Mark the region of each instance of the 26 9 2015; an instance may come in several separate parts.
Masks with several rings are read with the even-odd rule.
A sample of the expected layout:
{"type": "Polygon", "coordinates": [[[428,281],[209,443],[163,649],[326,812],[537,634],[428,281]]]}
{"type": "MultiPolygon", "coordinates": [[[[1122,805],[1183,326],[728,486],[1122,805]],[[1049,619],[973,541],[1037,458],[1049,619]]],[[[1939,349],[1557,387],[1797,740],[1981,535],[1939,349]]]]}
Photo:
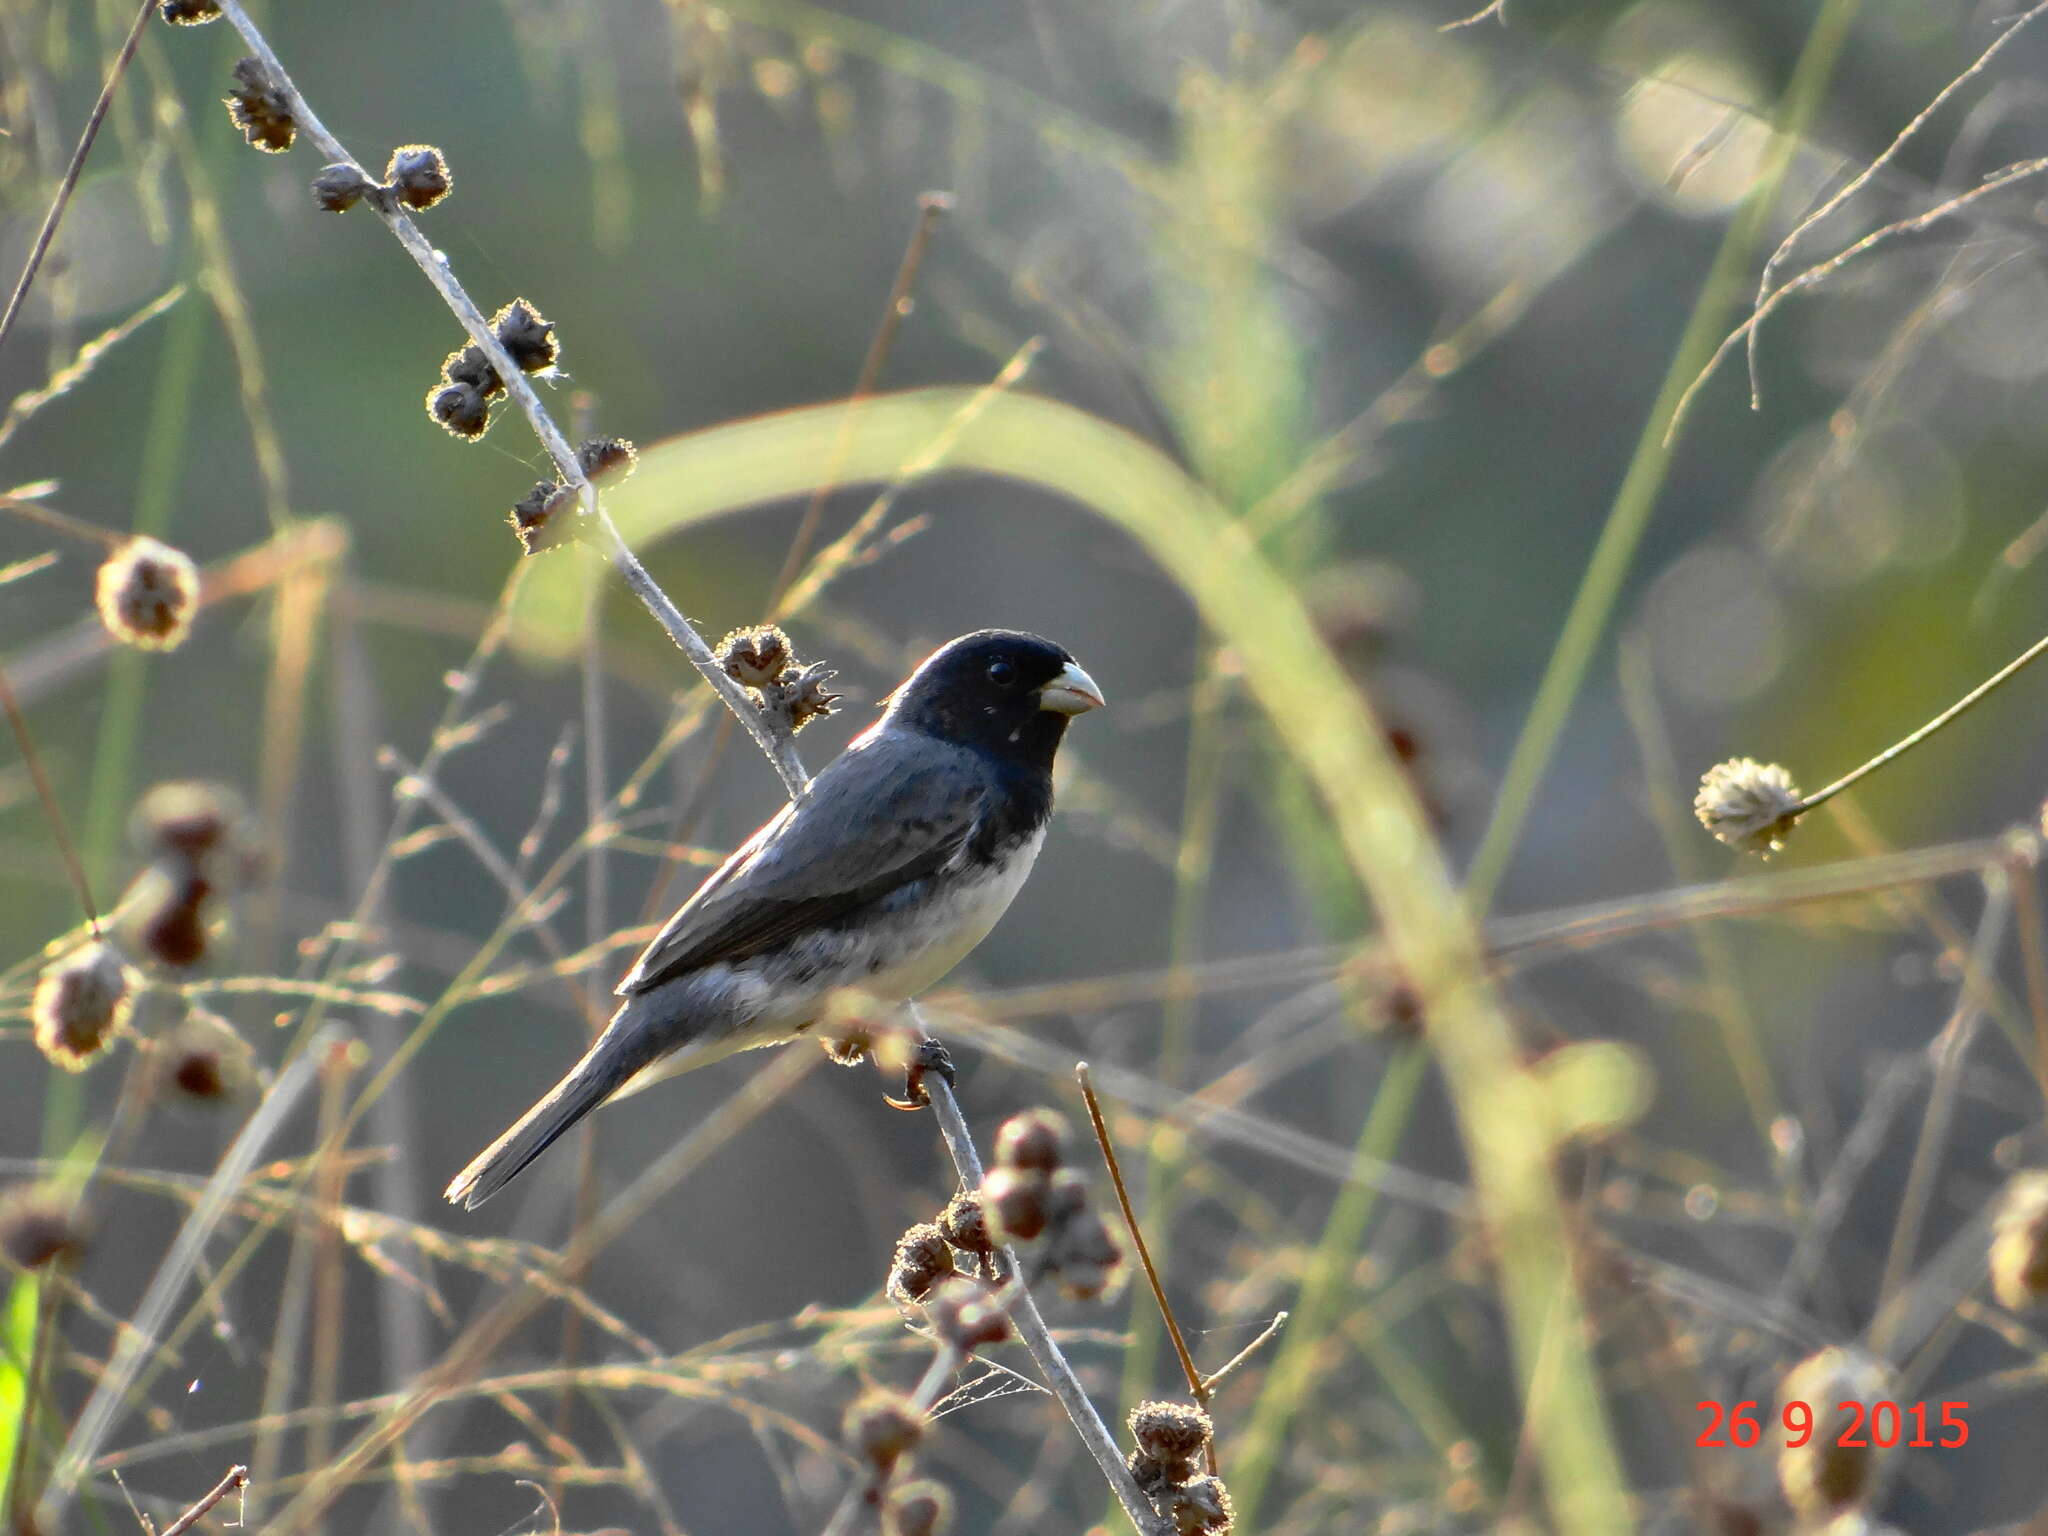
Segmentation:
{"type": "MultiPolygon", "coordinates": [[[[1967,1401],[1897,1403],[1889,1401],[1863,1402],[1848,1400],[1833,1405],[1837,1423],[1833,1445],[1844,1448],[1958,1448],[1968,1441],[1967,1401]]],[[[1695,1441],[1696,1446],[1750,1448],[1760,1443],[1766,1431],[1757,1400],[1747,1400],[1730,1405],[1708,1400],[1695,1405],[1708,1419],[1695,1441]]],[[[1785,1402],[1777,1414],[1787,1449],[1807,1445],[1827,1414],[1804,1401],[1785,1402]]]]}

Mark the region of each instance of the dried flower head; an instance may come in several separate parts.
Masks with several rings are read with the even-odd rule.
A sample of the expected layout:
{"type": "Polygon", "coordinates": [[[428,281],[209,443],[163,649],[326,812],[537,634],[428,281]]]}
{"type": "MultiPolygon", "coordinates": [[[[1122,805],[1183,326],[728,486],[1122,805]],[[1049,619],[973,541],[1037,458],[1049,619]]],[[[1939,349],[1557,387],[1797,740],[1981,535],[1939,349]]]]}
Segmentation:
{"type": "Polygon", "coordinates": [[[884,1503],[882,1514],[882,1530],[885,1536],[942,1536],[952,1525],[954,1509],[952,1494],[943,1486],[927,1478],[902,1484],[890,1493],[884,1503]]]}
{"type": "Polygon", "coordinates": [[[1061,1293],[1073,1300],[1091,1301],[1100,1298],[1118,1281],[1124,1253],[1103,1218],[1092,1209],[1086,1208],[1056,1226],[1046,1253],[1046,1263],[1055,1272],[1061,1293]]]}
{"type": "Polygon", "coordinates": [[[952,1250],[938,1227],[929,1223],[920,1223],[907,1229],[897,1241],[886,1288],[890,1295],[916,1301],[923,1301],[941,1281],[957,1273],[952,1250]]]}
{"type": "Polygon", "coordinates": [[[1213,1434],[1213,1423],[1207,1412],[1198,1406],[1165,1400],[1150,1400],[1141,1403],[1128,1414],[1127,1423],[1138,1451],[1163,1466],[1190,1464],[1203,1452],[1213,1434]]]}
{"type": "Polygon", "coordinates": [[[451,434],[470,441],[480,438],[489,426],[488,404],[482,391],[469,383],[439,383],[426,395],[426,405],[431,418],[451,434]]]}
{"type": "Polygon", "coordinates": [[[758,689],[772,685],[792,663],[794,655],[789,637],[777,626],[770,624],[732,630],[723,637],[717,649],[717,659],[729,676],[746,686],[758,689]]]}
{"type": "Polygon", "coordinates": [[[147,857],[197,860],[234,844],[244,814],[239,796],[229,786],[203,781],[169,781],[155,785],[138,800],[131,819],[131,835],[138,849],[147,857]]]}
{"type": "Polygon", "coordinates": [[[961,1190],[954,1195],[937,1220],[937,1227],[952,1247],[977,1257],[993,1255],[996,1246],[979,1196],[975,1191],[961,1190]]]}
{"type": "Polygon", "coordinates": [[[924,1434],[926,1420],[910,1399],[876,1388],[865,1393],[848,1406],[843,1423],[843,1439],[881,1476],[887,1476],[902,1458],[914,1450],[924,1434]]]}
{"type": "Polygon", "coordinates": [[[982,1284],[962,1276],[941,1282],[925,1302],[926,1314],[941,1341],[965,1355],[971,1355],[981,1348],[1001,1343],[1009,1337],[1010,1327],[1006,1313],[982,1284]]]}
{"type": "Polygon", "coordinates": [[[257,1075],[253,1050],[224,1018],[195,1006],[189,1010],[184,1021],[151,1044],[153,1080],[158,1095],[191,1105],[212,1108],[243,1099],[255,1086],[257,1075]]]}
{"type": "Polygon", "coordinates": [[[1234,1520],[1234,1509],[1228,1492],[1221,1480],[1212,1476],[1203,1475],[1171,1487],[1155,1500],[1156,1508],[1170,1521],[1176,1536],[1221,1536],[1231,1530],[1234,1520]]]}
{"type": "Polygon", "coordinates": [[[593,482],[612,484],[621,482],[630,476],[637,464],[637,450],[631,440],[615,437],[592,437],[580,444],[577,451],[580,465],[586,477],[593,482]]]}
{"type": "Polygon", "coordinates": [[[497,370],[480,347],[472,343],[452,351],[442,365],[441,376],[446,382],[472,385],[488,399],[495,399],[505,393],[505,386],[497,370]]]}
{"type": "Polygon", "coordinates": [[[1856,1420],[1859,1404],[1866,1419],[1871,1404],[1887,1398],[1892,1387],[1883,1364],[1863,1352],[1845,1347],[1828,1347],[1798,1363],[1782,1379],[1779,1390],[1781,1404],[1804,1403],[1813,1416],[1813,1432],[1802,1446],[1784,1448],[1778,1459],[1779,1482],[1788,1501],[1801,1518],[1812,1523],[1859,1505],[1871,1488],[1881,1451],[1863,1435],[1864,1444],[1844,1446],[1839,1443],[1856,1420]]]}
{"type": "Polygon", "coordinates": [[[316,207],[331,212],[346,212],[363,199],[379,192],[378,184],[358,167],[349,163],[335,163],[325,167],[311,180],[310,189],[316,207]]]}
{"type": "Polygon", "coordinates": [[[0,1255],[8,1265],[25,1270],[41,1269],[54,1263],[75,1261],[83,1252],[86,1235],[76,1201],[50,1185],[19,1184],[0,1192],[0,1255]]]}
{"type": "Polygon", "coordinates": [[[189,968],[204,959],[213,940],[210,906],[214,886],[207,877],[191,865],[166,863],[149,866],[141,873],[123,902],[123,936],[158,963],[173,968],[189,968]]]}
{"type": "Polygon", "coordinates": [[[1040,1108],[1014,1115],[999,1128],[993,1157],[999,1166],[1018,1169],[1036,1169],[1049,1174],[1063,1165],[1069,1126],[1064,1118],[1051,1110],[1040,1108]]]}
{"type": "Polygon", "coordinates": [[[514,363],[525,372],[538,373],[552,368],[558,360],[559,351],[552,322],[548,321],[523,298],[517,298],[500,309],[492,318],[491,324],[495,333],[514,363]]]}
{"type": "Polygon", "coordinates": [[[834,713],[842,695],[830,691],[826,686],[838,673],[824,663],[812,663],[796,671],[786,672],[776,685],[779,707],[792,732],[800,731],[811,722],[834,713]]]}
{"type": "Polygon", "coordinates": [[[2016,1312],[2048,1302],[2048,1171],[2036,1170],[2017,1174],[2006,1189],[1996,1218],[1990,1256],[1991,1287],[2000,1304],[2016,1312]]]}
{"type": "Polygon", "coordinates": [[[979,1200],[991,1233],[999,1242],[1028,1242],[1039,1236],[1047,1226],[1048,1176],[1040,1170],[997,1167],[987,1171],[979,1191],[979,1200]]]}
{"type": "Polygon", "coordinates": [[[1700,823],[1720,842],[1767,857],[1782,847],[1804,805],[1801,795],[1785,768],[1742,757],[1717,764],[1704,775],[1693,806],[1700,823]]]}
{"type": "Polygon", "coordinates": [[[221,13],[218,0],[161,0],[158,7],[161,18],[169,24],[183,26],[204,24],[218,18],[221,13]]]}
{"type": "Polygon", "coordinates": [[[171,650],[185,639],[198,605],[200,584],[196,565],[187,554],[148,536],[136,536],[125,541],[99,568],[96,579],[96,605],[104,626],[118,641],[143,649],[171,650]]]}
{"type": "Polygon", "coordinates": [[[385,186],[396,201],[416,212],[431,208],[447,195],[452,185],[452,178],[441,151],[432,145],[414,144],[397,147],[390,156],[385,173],[385,186]]]}
{"type": "Polygon", "coordinates": [[[32,995],[31,1012],[36,1043],[46,1058],[72,1072],[82,1071],[121,1032],[133,1008],[133,998],[127,969],[114,945],[96,938],[45,968],[32,995]]]}
{"type": "Polygon", "coordinates": [[[538,481],[529,494],[514,504],[508,519],[527,556],[557,548],[573,540],[581,533],[585,519],[577,494],[570,488],[552,481],[538,481]]]}
{"type": "Polygon", "coordinates": [[[298,130],[285,89],[272,78],[261,60],[251,55],[238,61],[232,72],[236,87],[224,100],[234,123],[251,146],[268,153],[282,153],[292,148],[298,130]]]}

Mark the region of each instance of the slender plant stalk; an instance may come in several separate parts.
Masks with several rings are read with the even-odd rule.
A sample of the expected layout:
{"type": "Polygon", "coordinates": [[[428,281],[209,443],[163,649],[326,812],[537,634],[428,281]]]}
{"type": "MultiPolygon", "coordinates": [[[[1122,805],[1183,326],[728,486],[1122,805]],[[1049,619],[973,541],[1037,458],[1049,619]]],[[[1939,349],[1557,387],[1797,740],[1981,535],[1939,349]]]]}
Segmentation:
{"type": "MultiPolygon", "coordinates": [[[[1134,1209],[1115,1152],[1086,1062],[1077,1064],[1073,1072],[1081,1088],[1095,1136],[1110,1176],[1127,1229],[1130,1233],[1150,1289],[1178,1359],[1191,1395],[1205,1411],[1209,1403],[1209,1389],[1191,1354],[1171,1305],[1134,1209]]],[[[1219,1471],[1213,1434],[1206,1445],[1208,1473],[1215,1476],[1219,1471]]]]}
{"type": "MultiPolygon", "coordinates": [[[[191,1507],[162,1531],[161,1536],[182,1536],[209,1513],[232,1492],[245,1488],[249,1480],[248,1468],[238,1465],[231,1468],[218,1484],[191,1507]]],[[[232,1525],[239,1527],[244,1523],[239,1517],[232,1525]]]]}
{"type": "Polygon", "coordinates": [[[4,347],[50,247],[120,83],[136,51],[144,31],[156,7],[157,0],[143,0],[138,13],[110,67],[104,85],[86,121],[65,172],[4,312],[0,314],[0,349],[4,347]]]}

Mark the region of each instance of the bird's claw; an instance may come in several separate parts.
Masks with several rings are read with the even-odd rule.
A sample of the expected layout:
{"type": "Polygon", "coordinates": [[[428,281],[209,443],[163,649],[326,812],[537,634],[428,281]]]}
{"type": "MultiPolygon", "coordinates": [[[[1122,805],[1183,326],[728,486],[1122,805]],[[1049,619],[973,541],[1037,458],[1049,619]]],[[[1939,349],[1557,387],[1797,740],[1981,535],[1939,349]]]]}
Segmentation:
{"type": "Polygon", "coordinates": [[[935,1038],[927,1037],[920,1041],[906,1070],[903,1097],[885,1096],[885,1103],[895,1109],[911,1112],[928,1107],[931,1101],[923,1080],[927,1073],[935,1073],[951,1088],[957,1085],[956,1069],[942,1043],[935,1038]]]}

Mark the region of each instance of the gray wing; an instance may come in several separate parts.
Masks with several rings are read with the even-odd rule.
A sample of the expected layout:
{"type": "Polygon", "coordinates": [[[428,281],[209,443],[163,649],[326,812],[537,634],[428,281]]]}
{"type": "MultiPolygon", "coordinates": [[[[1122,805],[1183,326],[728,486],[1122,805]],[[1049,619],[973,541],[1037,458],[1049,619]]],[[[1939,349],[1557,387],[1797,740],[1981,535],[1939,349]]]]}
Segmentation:
{"type": "Polygon", "coordinates": [[[977,819],[989,785],[978,761],[970,754],[916,733],[879,732],[851,747],[814,780],[800,801],[787,805],[727,860],[671,918],[616,989],[620,995],[638,994],[713,961],[737,961],[759,953],[808,928],[844,921],[910,883],[934,874],[957,857],[977,819]]]}

